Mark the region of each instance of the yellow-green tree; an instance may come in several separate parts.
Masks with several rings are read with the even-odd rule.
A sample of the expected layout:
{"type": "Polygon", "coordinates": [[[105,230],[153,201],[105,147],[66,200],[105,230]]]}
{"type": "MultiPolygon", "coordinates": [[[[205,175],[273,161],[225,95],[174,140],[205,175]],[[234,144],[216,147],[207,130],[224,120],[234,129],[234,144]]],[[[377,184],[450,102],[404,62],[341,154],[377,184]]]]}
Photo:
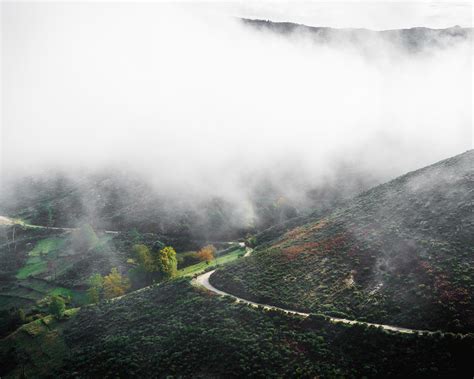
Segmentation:
{"type": "Polygon", "coordinates": [[[124,295],[126,291],[130,288],[130,284],[128,279],[123,277],[120,273],[117,268],[112,268],[111,272],[103,278],[103,282],[104,294],[105,298],[110,299],[119,296],[124,295]]]}
{"type": "Polygon", "coordinates": [[[176,276],[177,270],[177,262],[176,251],[170,245],[161,249],[158,253],[156,260],[156,265],[160,274],[164,279],[168,279],[176,276]]]}
{"type": "Polygon", "coordinates": [[[98,303],[100,300],[102,296],[103,292],[103,284],[104,278],[99,273],[92,275],[89,280],[89,284],[90,286],[87,292],[90,304],[91,303],[98,303]]]}
{"type": "Polygon", "coordinates": [[[146,245],[140,244],[135,244],[132,249],[135,256],[138,264],[141,269],[146,272],[152,272],[156,270],[156,266],[152,255],[150,249],[146,245]]]}

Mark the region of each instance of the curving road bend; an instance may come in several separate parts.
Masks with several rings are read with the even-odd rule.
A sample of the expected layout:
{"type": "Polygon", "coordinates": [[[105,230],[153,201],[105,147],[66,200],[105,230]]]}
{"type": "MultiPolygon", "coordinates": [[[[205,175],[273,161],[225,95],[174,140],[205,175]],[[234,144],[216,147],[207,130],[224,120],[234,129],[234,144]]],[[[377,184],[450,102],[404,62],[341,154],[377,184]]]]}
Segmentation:
{"type": "MultiPolygon", "coordinates": [[[[258,303],[245,299],[236,296],[216,288],[210,284],[209,280],[210,276],[217,270],[212,270],[198,276],[192,280],[192,285],[203,287],[212,292],[219,295],[232,297],[238,302],[244,303],[254,307],[261,307],[268,310],[277,310],[288,314],[306,317],[310,316],[310,313],[301,312],[287,309],[271,305],[258,303]]],[[[327,316],[331,322],[337,323],[354,324],[366,325],[370,326],[379,327],[386,330],[403,333],[425,333],[430,334],[434,333],[433,331],[413,329],[406,328],[383,324],[371,323],[356,320],[352,320],[327,316]]],[[[0,216],[0,225],[13,225],[18,224],[33,228],[37,228],[53,230],[71,231],[78,230],[78,228],[70,228],[52,227],[36,225],[26,224],[4,216],[0,216]]],[[[254,250],[246,246],[246,252],[243,257],[248,257],[254,250]]],[[[107,234],[119,234],[119,231],[103,231],[107,234]]]]}
{"type": "MultiPolygon", "coordinates": [[[[278,310],[288,314],[306,317],[310,316],[310,313],[300,312],[266,304],[257,303],[252,301],[241,298],[216,288],[209,282],[209,277],[217,270],[213,270],[198,276],[192,280],[193,285],[200,286],[205,288],[210,291],[222,296],[229,296],[233,298],[238,302],[244,303],[254,307],[261,307],[270,310],[278,310]]],[[[330,321],[335,323],[356,324],[379,327],[385,330],[403,333],[426,333],[430,334],[435,332],[425,330],[421,330],[405,328],[382,324],[364,322],[356,320],[352,320],[341,318],[329,317],[330,321]]]]}

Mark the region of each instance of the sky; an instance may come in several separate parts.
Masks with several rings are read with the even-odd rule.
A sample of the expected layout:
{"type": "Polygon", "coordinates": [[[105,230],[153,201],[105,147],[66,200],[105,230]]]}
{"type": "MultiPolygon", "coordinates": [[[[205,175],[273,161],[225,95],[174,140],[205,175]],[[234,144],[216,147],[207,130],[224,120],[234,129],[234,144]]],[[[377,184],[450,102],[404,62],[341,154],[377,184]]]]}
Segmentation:
{"type": "Polygon", "coordinates": [[[259,18],[321,26],[388,29],[422,26],[437,28],[471,24],[470,4],[464,3],[267,3],[102,3],[3,3],[2,8],[2,177],[54,170],[91,170],[109,165],[132,168],[158,180],[161,188],[172,189],[192,186],[201,190],[227,193],[246,177],[263,172],[282,178],[296,170],[312,184],[329,177],[337,161],[345,160],[386,179],[471,148],[472,129],[472,45],[450,46],[413,57],[374,40],[374,50],[368,55],[349,48],[313,45],[303,36],[281,37],[244,28],[235,17],[259,18]]]}

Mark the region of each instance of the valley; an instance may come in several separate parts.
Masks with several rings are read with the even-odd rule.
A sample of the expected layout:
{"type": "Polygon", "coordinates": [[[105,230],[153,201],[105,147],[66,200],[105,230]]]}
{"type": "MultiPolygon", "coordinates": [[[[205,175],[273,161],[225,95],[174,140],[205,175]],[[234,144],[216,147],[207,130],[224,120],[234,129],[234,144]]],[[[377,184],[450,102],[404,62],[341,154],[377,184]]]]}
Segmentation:
{"type": "Polygon", "coordinates": [[[61,1],[0,1],[1,44],[0,169],[0,379],[293,379],[473,379],[474,373],[474,161],[472,117],[473,3],[444,1],[247,2],[141,1],[70,2],[61,1]]]}
{"type": "MultiPolygon", "coordinates": [[[[109,376],[117,370],[132,376],[158,369],[164,375],[184,374],[194,376],[247,375],[264,376],[286,372],[299,373],[303,376],[377,376],[378,371],[387,376],[411,375],[436,377],[454,374],[466,368],[474,347],[469,314],[472,302],[454,297],[437,311],[426,296],[407,300],[402,297],[408,293],[399,277],[391,278],[389,274],[415,267],[413,259],[427,258],[444,268],[444,281],[449,280],[447,266],[454,270],[469,269],[471,228],[472,155],[470,151],[369,190],[328,214],[314,214],[278,225],[242,242],[224,242],[211,260],[194,263],[198,253],[177,252],[178,262],[188,262],[169,279],[149,285],[134,278],[137,262],[132,252],[139,246],[164,246],[154,235],[135,232],[96,232],[87,224],[77,228],[47,227],[32,225],[2,217],[3,233],[2,253],[15,275],[8,280],[8,270],[3,273],[2,310],[21,309],[23,321],[4,335],[0,347],[1,358],[10,363],[2,369],[2,376],[15,377],[23,371],[26,375],[72,377],[109,376]],[[124,294],[90,304],[87,279],[97,272],[105,275],[114,267],[131,280],[132,287],[124,294]],[[361,261],[372,270],[381,269],[373,256],[376,245],[390,269],[385,269],[384,285],[373,287],[376,272],[360,270],[361,261]],[[55,296],[66,298],[66,310],[59,320],[47,311],[48,299],[55,296]],[[399,261],[400,249],[393,257],[395,246],[409,246],[410,259],[399,261]],[[403,353],[406,361],[403,369],[386,357],[399,356],[406,348],[412,353],[403,353]],[[429,213],[416,206],[417,220],[410,213],[413,203],[431,205],[429,213]],[[441,259],[447,255],[446,246],[451,246],[451,258],[449,267],[441,259]],[[444,222],[452,217],[458,218],[455,230],[444,222]],[[314,280],[324,284],[316,285],[314,297],[309,297],[314,280]],[[276,276],[274,271],[284,267],[286,275],[276,276]],[[341,232],[347,235],[350,227],[352,240],[342,239],[341,232]],[[343,266],[350,276],[337,277],[343,266]],[[363,297],[375,299],[361,308],[363,297]],[[406,302],[391,310],[395,299],[406,302]],[[458,327],[442,317],[456,318],[458,327]],[[230,364],[229,356],[239,360],[237,365],[230,364]],[[450,245],[443,244],[442,236],[449,237],[450,245]],[[393,309],[404,309],[402,318],[393,309]],[[203,342],[209,347],[202,353],[203,342]],[[442,177],[450,186],[440,183],[442,177]],[[295,280],[287,280],[297,272],[295,280]],[[445,305],[453,314],[446,314],[445,305]],[[337,225],[342,216],[345,222],[337,225]]],[[[452,291],[469,294],[469,285],[451,281],[452,291]]],[[[428,286],[426,276],[413,276],[419,271],[406,271],[406,277],[428,286]]],[[[437,286],[431,296],[445,296],[437,286]]],[[[466,271],[465,280],[473,277],[466,271]]]]}

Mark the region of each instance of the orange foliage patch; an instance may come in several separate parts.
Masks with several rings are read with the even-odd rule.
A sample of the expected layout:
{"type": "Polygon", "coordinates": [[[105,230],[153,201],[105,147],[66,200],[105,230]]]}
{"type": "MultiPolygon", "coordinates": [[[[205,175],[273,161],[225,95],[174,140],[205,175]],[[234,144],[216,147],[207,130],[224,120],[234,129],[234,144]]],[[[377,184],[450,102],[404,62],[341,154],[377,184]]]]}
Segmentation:
{"type": "Polygon", "coordinates": [[[328,223],[328,221],[324,219],[320,221],[312,226],[308,231],[310,232],[314,232],[321,229],[327,225],[328,223]]]}
{"type": "Polygon", "coordinates": [[[328,221],[323,219],[317,223],[308,228],[303,226],[298,227],[287,232],[283,236],[280,242],[274,245],[272,245],[276,248],[280,247],[286,242],[291,241],[295,241],[301,240],[326,226],[328,223],[328,221]]]}
{"type": "Polygon", "coordinates": [[[299,239],[303,237],[307,234],[307,229],[301,226],[302,227],[298,227],[285,233],[283,237],[284,240],[293,239],[299,239]]]}
{"type": "Polygon", "coordinates": [[[282,250],[282,252],[286,257],[291,258],[300,253],[305,252],[327,252],[336,250],[341,250],[345,247],[347,240],[346,236],[343,234],[339,234],[333,237],[325,239],[321,241],[311,242],[302,243],[302,244],[293,245],[282,250]]]}
{"type": "Polygon", "coordinates": [[[313,251],[315,249],[320,245],[318,242],[309,242],[302,244],[298,245],[294,245],[284,249],[283,250],[282,252],[286,255],[294,255],[303,252],[313,251]]]}

